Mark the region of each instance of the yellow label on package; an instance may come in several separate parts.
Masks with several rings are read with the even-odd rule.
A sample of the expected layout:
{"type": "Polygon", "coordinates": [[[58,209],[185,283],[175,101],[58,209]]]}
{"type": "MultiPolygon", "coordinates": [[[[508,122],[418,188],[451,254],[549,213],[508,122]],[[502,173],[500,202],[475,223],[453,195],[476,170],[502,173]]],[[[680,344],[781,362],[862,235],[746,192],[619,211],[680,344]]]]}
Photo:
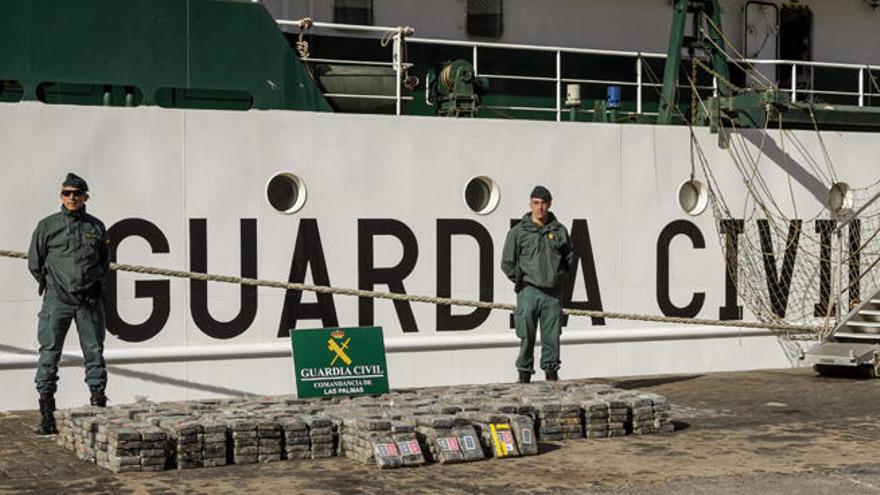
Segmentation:
{"type": "Polygon", "coordinates": [[[512,432],[509,424],[503,423],[491,423],[489,425],[496,454],[496,457],[507,457],[516,452],[512,432]]]}

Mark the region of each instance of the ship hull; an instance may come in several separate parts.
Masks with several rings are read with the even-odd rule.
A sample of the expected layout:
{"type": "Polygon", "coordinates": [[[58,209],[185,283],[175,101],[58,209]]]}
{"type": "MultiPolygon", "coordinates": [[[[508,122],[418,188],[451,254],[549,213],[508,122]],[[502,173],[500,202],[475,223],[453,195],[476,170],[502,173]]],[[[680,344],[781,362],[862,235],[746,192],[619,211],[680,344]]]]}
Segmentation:
{"type": "MultiPolygon", "coordinates": [[[[81,107],[26,103],[4,106],[0,115],[0,146],[7,201],[0,248],[25,251],[36,221],[58,209],[57,189],[65,173],[73,170],[88,179],[93,194],[87,208],[110,228],[117,262],[385,291],[390,283],[410,294],[515,302],[512,286],[498,268],[506,230],[527,211],[529,190],[536,184],[546,185],[554,194],[553,210],[576,238],[579,263],[570,299],[575,307],[655,315],[688,315],[722,320],[742,305],[726,285],[727,271],[712,211],[690,218],[677,203],[678,186],[690,177],[689,129],[680,127],[348,115],[282,111],[233,112],[81,107]],[[296,214],[280,214],[266,200],[266,183],[278,172],[292,172],[304,182],[308,198],[296,214]],[[475,214],[462,199],[467,180],[478,175],[492,178],[500,192],[500,203],[490,214],[475,214]]],[[[432,304],[400,304],[341,296],[315,297],[259,287],[255,296],[235,285],[211,283],[204,287],[186,280],[118,273],[108,296],[109,397],[120,403],[142,395],[154,400],[185,399],[220,395],[292,393],[294,386],[287,331],[292,328],[377,325],[384,329],[391,387],[507,381],[514,379],[517,345],[506,310],[455,318],[473,310],[455,307],[450,315],[432,304]]],[[[687,373],[780,367],[796,364],[784,344],[765,331],[572,317],[563,331],[562,378],[660,373],[687,373]]],[[[0,312],[5,322],[0,354],[0,410],[32,407],[38,297],[24,261],[0,259],[0,312]]],[[[752,131],[740,137],[764,157],[761,167],[770,188],[791,193],[798,217],[807,222],[822,215],[828,181],[810,171],[806,156],[823,156],[816,132],[788,131],[784,137],[752,131]]],[[[837,174],[852,184],[868,185],[875,180],[861,158],[880,155],[880,145],[872,133],[822,133],[837,174]]],[[[748,195],[727,147],[705,129],[695,131],[728,202],[741,209],[748,195]]],[[[59,400],[62,406],[86,401],[81,368],[62,366],[59,400]]],[[[72,328],[65,349],[73,356],[79,348],[72,328]]],[[[754,319],[746,306],[742,318],[754,319]]]]}

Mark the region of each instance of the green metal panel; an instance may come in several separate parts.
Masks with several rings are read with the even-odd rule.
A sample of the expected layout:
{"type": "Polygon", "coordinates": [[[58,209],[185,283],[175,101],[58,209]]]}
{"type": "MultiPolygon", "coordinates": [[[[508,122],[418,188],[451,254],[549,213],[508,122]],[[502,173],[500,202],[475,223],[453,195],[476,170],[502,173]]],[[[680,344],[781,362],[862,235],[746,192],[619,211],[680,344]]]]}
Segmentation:
{"type": "Polygon", "coordinates": [[[659,115],[656,121],[660,124],[670,124],[676,120],[679,73],[682,60],[682,50],[687,44],[692,52],[700,51],[710,58],[713,70],[719,76],[718,87],[718,95],[725,96],[731,95],[731,88],[727,82],[730,78],[725,54],[718,48],[725,46],[722,35],[715,27],[721,28],[721,9],[718,0],[675,0],[672,26],[668,46],[659,115]],[[689,12],[692,16],[692,27],[694,39],[686,44],[685,29],[689,12]],[[699,32],[703,27],[708,34],[709,40],[699,32]],[[704,16],[712,20],[708,23],[704,16]]]}
{"type": "Polygon", "coordinates": [[[676,97],[681,59],[681,52],[684,39],[684,33],[687,17],[687,7],[690,0],[676,0],[674,8],[673,18],[668,47],[658,121],[659,124],[670,124],[673,116],[673,109],[676,105],[676,97]]]}
{"type": "Polygon", "coordinates": [[[15,81],[20,82],[30,77],[29,29],[27,28],[28,10],[23,8],[8,8],[13,5],[13,1],[7,0],[0,4],[0,80],[15,81]]]}
{"type": "Polygon", "coordinates": [[[712,43],[707,44],[704,40],[704,48],[711,53],[711,61],[714,72],[720,76],[718,82],[718,94],[723,97],[732,95],[732,89],[729,84],[730,78],[726,55],[716,47],[727,47],[722,33],[718,31],[722,28],[721,8],[718,0],[712,0],[711,18],[713,26],[707,26],[708,33],[712,43]],[[714,28],[717,25],[718,29],[714,28]]]}
{"type": "Polygon", "coordinates": [[[262,5],[241,1],[216,0],[4,0],[0,5],[0,80],[19,81],[24,85],[24,99],[41,99],[54,103],[123,105],[139,99],[146,105],[156,104],[156,92],[174,90],[183,96],[190,94],[187,90],[199,90],[198,97],[169,99],[183,107],[210,108],[242,108],[242,93],[250,94],[254,108],[330,111],[329,106],[262,5]],[[36,94],[39,86],[52,89],[51,94],[36,94]],[[142,96],[125,98],[126,92],[142,96]]]}
{"type": "Polygon", "coordinates": [[[781,118],[786,128],[799,128],[812,129],[816,126],[821,129],[851,130],[876,132],[880,127],[880,107],[861,107],[849,105],[813,105],[809,103],[792,103],[788,94],[777,91],[766,92],[718,98],[709,101],[710,114],[708,119],[712,128],[716,129],[723,123],[719,121],[722,116],[731,119],[735,119],[738,126],[745,127],[762,128],[769,118],[772,123],[781,118]]]}

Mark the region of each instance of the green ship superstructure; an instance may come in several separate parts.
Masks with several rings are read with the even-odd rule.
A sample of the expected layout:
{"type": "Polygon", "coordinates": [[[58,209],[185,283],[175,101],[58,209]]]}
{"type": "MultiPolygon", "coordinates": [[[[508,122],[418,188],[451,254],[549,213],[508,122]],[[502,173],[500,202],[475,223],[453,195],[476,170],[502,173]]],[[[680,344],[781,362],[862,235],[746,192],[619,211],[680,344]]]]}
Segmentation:
{"type": "MultiPolygon", "coordinates": [[[[751,64],[733,59],[721,28],[721,8],[717,0],[676,0],[667,54],[545,47],[545,49],[487,42],[457,42],[416,38],[404,28],[390,28],[382,40],[322,35],[311,20],[278,25],[261,4],[240,0],[90,0],[73,3],[59,0],[7,0],[0,23],[0,101],[38,100],[51,104],[62,104],[247,110],[270,109],[423,115],[462,115],[490,118],[679,124],[687,122],[717,127],[721,118],[731,119],[740,127],[763,127],[769,112],[783,117],[783,126],[810,127],[814,123],[825,129],[873,130],[880,120],[873,91],[879,72],[868,66],[858,71],[859,93],[807,91],[799,96],[797,86],[754,89],[746,83],[758,78],[751,64]],[[479,93],[479,104],[465,112],[443,110],[432,103],[438,89],[430,77],[457,61],[469,64],[476,85],[449,82],[448,97],[462,99],[461,92],[479,93]],[[578,101],[564,99],[568,85],[579,85],[578,101]],[[620,96],[609,101],[609,86],[620,96]]],[[[835,88],[851,82],[832,65],[804,63],[814,71],[815,84],[835,88]]]]}

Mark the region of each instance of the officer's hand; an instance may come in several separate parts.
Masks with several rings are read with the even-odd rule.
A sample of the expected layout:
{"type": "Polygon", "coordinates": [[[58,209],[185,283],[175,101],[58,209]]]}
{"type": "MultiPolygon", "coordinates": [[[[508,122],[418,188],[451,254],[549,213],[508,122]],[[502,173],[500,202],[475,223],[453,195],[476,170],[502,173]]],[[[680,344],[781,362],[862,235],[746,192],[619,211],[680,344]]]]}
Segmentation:
{"type": "Polygon", "coordinates": [[[102,287],[100,284],[96,284],[89,292],[86,296],[85,301],[87,305],[92,306],[96,305],[101,299],[102,295],[102,287]]]}

